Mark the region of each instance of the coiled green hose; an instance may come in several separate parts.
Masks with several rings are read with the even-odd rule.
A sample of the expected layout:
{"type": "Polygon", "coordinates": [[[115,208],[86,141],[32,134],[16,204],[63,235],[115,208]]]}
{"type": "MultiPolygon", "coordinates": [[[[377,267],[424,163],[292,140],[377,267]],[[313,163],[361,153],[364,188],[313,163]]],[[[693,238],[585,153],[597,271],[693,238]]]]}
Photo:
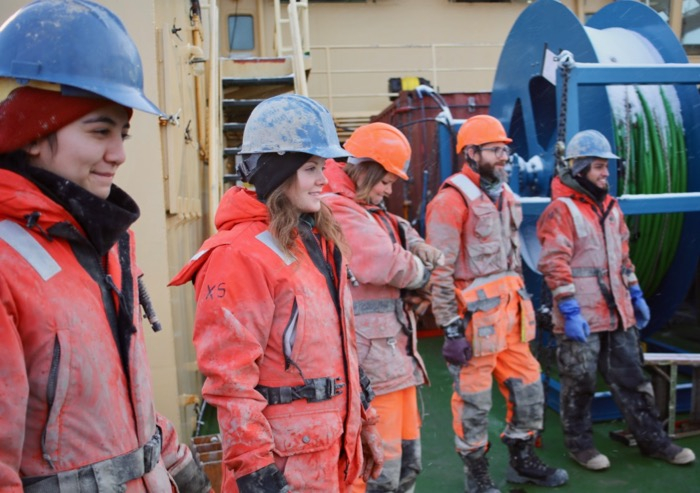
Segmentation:
{"type": "MultiPolygon", "coordinates": [[[[625,119],[619,119],[615,122],[617,151],[622,158],[624,174],[618,182],[618,194],[651,194],[687,192],[687,162],[682,119],[673,110],[663,86],[658,86],[662,108],[653,108],[644,93],[638,87],[634,92],[639,100],[641,111],[635,115],[628,114],[625,119]],[[658,114],[664,114],[665,118],[659,121],[658,114]]],[[[630,231],[630,255],[636,267],[642,289],[649,294],[655,292],[665,275],[675,255],[683,224],[683,213],[626,216],[626,220],[630,231]]]]}

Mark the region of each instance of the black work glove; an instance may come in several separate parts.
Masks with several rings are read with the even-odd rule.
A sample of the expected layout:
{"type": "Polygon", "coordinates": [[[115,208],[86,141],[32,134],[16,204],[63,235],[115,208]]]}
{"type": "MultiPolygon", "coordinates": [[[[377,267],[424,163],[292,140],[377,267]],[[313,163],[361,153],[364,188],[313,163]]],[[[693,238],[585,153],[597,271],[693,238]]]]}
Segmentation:
{"type": "Polygon", "coordinates": [[[288,493],[291,491],[283,475],[274,463],[241,477],[236,480],[238,489],[240,493],[288,493]]]}
{"type": "Polygon", "coordinates": [[[472,346],[466,339],[464,335],[465,331],[465,320],[462,318],[457,318],[443,327],[442,326],[445,336],[445,340],[442,349],[442,353],[445,360],[450,364],[457,366],[463,366],[472,358],[472,346]]]}
{"type": "Polygon", "coordinates": [[[208,493],[212,491],[212,487],[208,477],[205,473],[198,454],[194,448],[190,445],[190,450],[192,454],[193,460],[187,464],[184,468],[180,469],[173,477],[180,493],[208,493]]]}

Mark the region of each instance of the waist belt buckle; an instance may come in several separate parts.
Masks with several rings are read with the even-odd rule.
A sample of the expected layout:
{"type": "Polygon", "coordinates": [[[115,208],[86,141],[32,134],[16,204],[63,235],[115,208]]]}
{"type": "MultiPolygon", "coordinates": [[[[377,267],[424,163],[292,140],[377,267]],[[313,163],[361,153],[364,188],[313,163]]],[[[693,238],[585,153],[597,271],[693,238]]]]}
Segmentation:
{"type": "Polygon", "coordinates": [[[328,398],[334,397],[334,396],[342,394],[342,390],[345,385],[338,376],[335,378],[328,378],[326,386],[327,386],[327,392],[328,398]]]}
{"type": "Polygon", "coordinates": [[[144,473],[147,473],[154,469],[160,458],[162,446],[162,439],[159,427],[156,432],[150,440],[143,446],[144,456],[144,473]]]}
{"type": "Polygon", "coordinates": [[[328,377],[324,378],[308,379],[306,385],[313,388],[313,395],[307,398],[307,402],[319,402],[327,400],[342,393],[342,389],[345,385],[340,378],[332,378],[328,377]]]}

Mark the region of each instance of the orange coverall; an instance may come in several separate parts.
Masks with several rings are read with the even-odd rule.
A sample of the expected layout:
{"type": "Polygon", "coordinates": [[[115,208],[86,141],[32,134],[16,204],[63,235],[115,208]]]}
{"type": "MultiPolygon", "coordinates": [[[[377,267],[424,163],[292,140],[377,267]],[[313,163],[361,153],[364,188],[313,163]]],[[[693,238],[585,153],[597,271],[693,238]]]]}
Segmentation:
{"type": "Polygon", "coordinates": [[[199,369],[206,378],[202,393],[205,399],[216,407],[223,440],[223,491],[236,491],[236,480],[275,463],[293,492],[343,492],[358,476],[362,462],[360,434],[363,415],[351,296],[347,284],[346,265],[335,247],[322,240],[322,248],[334,270],[339,306],[331,294],[325,277],[314,264],[300,238],[294,256],[286,255],[268,230],[269,219],[266,206],[250,191],[235,186],[224,194],[215,219],[218,232],[204,243],[198,252],[170,283],[176,285],[194,280],[197,303],[194,338],[199,369]],[[314,401],[303,398],[284,401],[285,389],[301,386],[313,379],[322,379],[333,387],[333,392],[314,401]],[[269,402],[273,394],[283,402],[269,402]]]}
{"type": "Polygon", "coordinates": [[[488,443],[488,414],[491,408],[492,377],[496,379],[507,403],[505,438],[527,439],[542,428],[544,398],[539,364],[530,352],[528,343],[535,335],[534,312],[522,279],[518,231],[522,218],[522,209],[516,197],[505,184],[496,204],[479,188],[479,175],[465,164],[461,172],[448,178],[427,208],[426,235],[428,243],[441,249],[445,255],[445,264],[432,272],[432,307],[438,325],[445,326],[458,316],[466,316],[468,322],[465,335],[473,347],[474,357],[463,367],[449,366],[454,378],[454,392],[452,398],[453,421],[457,451],[464,456],[486,447],[488,443]]]}
{"type": "Polygon", "coordinates": [[[607,194],[599,205],[580,188],[570,175],[564,175],[568,186],[558,175],[552,182],[552,201],[538,219],[537,232],[542,248],[538,266],[553,296],[554,331],[557,335],[557,358],[561,388],[560,415],[567,449],[575,453],[594,448],[591,409],[599,371],[608,385],[642,453],[651,454],[666,449],[671,441],[665,432],[657,414],[652,385],[643,370],[634,310],[628,288],[638,282],[629,255],[629,232],[617,200],[607,194]],[[557,305],[558,301],[572,296],[578,301],[583,318],[589,323],[591,333],[584,343],[564,337],[564,319],[557,305]]]}
{"type": "MultiPolygon", "coordinates": [[[[125,484],[127,493],[170,493],[174,489],[173,476],[197,467],[187,446],[179,444],[172,424],[155,411],[139,303],[133,234],[127,228],[138,216],[138,209],[130,197],[114,186],[109,200],[99,199],[82,188],[42,170],[42,187],[62,195],[49,198],[32,180],[6,169],[0,169],[0,344],[3,354],[0,366],[0,487],[3,492],[78,492],[78,469],[85,471],[95,463],[102,486],[131,477],[125,484]],[[107,469],[104,461],[129,454],[153,440],[159,426],[161,434],[160,458],[144,476],[144,458],[107,469]],[[84,216],[75,216],[56,201],[71,202],[84,216]],[[79,221],[92,227],[84,230],[79,221]]],[[[92,479],[89,487],[98,490],[92,479]]]]}
{"type": "Polygon", "coordinates": [[[325,172],[329,182],[324,189],[323,201],[330,207],[336,219],[340,224],[351,251],[350,268],[358,284],[351,287],[356,325],[359,363],[369,378],[376,396],[372,403],[380,417],[377,427],[384,445],[385,461],[380,477],[365,484],[359,479],[352,491],[406,491],[416,480],[421,469],[420,420],[417,403],[416,387],[427,382],[427,372],[418,351],[414,315],[404,308],[402,289],[424,282],[424,270],[418,259],[408,250],[408,242],[424,241],[410,225],[400,226],[397,217],[377,206],[355,202],[355,184],[343,170],[343,164],[328,159],[325,172]]]}

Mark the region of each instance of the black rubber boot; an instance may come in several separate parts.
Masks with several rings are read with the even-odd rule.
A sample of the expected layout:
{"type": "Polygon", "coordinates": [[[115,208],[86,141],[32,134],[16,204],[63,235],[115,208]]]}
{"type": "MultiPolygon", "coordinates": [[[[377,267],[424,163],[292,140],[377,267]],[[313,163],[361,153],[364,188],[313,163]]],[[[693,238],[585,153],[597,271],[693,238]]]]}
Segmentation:
{"type": "Polygon", "coordinates": [[[508,482],[521,484],[526,483],[530,483],[541,486],[554,487],[565,484],[568,480],[568,473],[563,469],[557,469],[550,467],[543,463],[535,453],[533,446],[534,441],[532,438],[525,440],[517,440],[504,437],[503,442],[508,446],[510,457],[506,478],[508,482]]]}
{"type": "Polygon", "coordinates": [[[489,474],[489,465],[485,449],[480,449],[476,451],[465,455],[459,454],[465,465],[465,493],[500,493],[493,482],[489,474]]]}

